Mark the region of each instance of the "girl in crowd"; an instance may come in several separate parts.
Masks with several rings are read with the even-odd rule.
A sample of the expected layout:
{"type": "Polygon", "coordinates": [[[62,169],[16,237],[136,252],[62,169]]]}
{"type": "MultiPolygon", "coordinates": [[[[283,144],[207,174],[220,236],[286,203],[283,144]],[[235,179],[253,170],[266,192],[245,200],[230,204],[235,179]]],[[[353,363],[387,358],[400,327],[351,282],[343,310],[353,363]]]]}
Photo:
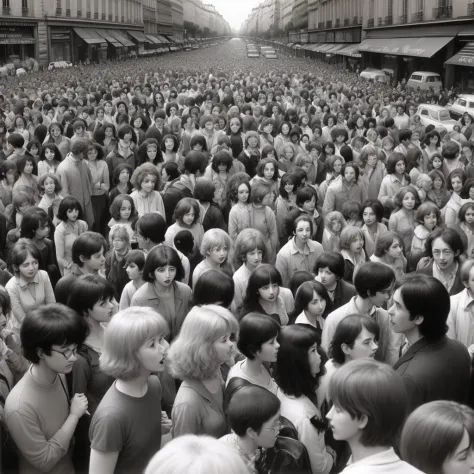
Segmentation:
{"type": "Polygon", "coordinates": [[[409,249],[414,236],[415,227],[417,223],[415,217],[415,212],[419,202],[418,195],[415,188],[408,186],[399,191],[395,197],[395,202],[397,210],[391,214],[388,226],[389,230],[399,235],[402,240],[405,249],[409,249]]]}
{"type": "MultiPolygon", "coordinates": [[[[272,158],[263,158],[257,166],[256,175],[250,182],[251,186],[255,183],[260,181],[265,183],[271,186],[273,196],[275,199],[279,192],[279,175],[277,162],[272,158]]],[[[273,208],[273,202],[272,205],[273,208]]]]}
{"type": "Polygon", "coordinates": [[[158,312],[163,316],[169,327],[169,332],[170,340],[173,340],[178,334],[189,309],[192,293],[191,289],[185,284],[180,282],[184,276],[184,270],[178,254],[174,249],[166,245],[157,245],[147,254],[145,265],[143,269],[143,279],[146,283],[136,291],[131,300],[131,306],[143,306],[150,307],[158,312]]]}
{"type": "Polygon", "coordinates": [[[124,266],[130,281],[126,284],[121,294],[120,301],[120,310],[130,307],[132,297],[139,288],[145,284],[143,277],[143,273],[145,262],[145,255],[143,251],[138,249],[132,250],[126,254],[124,266]]]}
{"type": "Polygon", "coordinates": [[[60,151],[55,144],[50,143],[43,146],[41,152],[39,156],[38,165],[38,176],[39,178],[46,173],[50,173],[55,174],[57,168],[59,164],[63,158],[60,151]]]}
{"type": "Polygon", "coordinates": [[[69,138],[65,136],[64,131],[63,125],[57,122],[54,122],[49,125],[48,134],[45,140],[44,144],[48,144],[50,143],[56,145],[62,156],[63,160],[70,151],[71,143],[69,138]]]}
{"type": "Polygon", "coordinates": [[[464,242],[467,256],[469,258],[474,258],[474,202],[466,202],[461,208],[458,215],[460,223],[456,228],[464,242]]]}
{"type": "Polygon", "coordinates": [[[378,200],[382,203],[386,211],[386,215],[389,215],[394,208],[395,210],[396,204],[395,197],[400,190],[409,185],[409,180],[408,176],[405,172],[406,168],[406,159],[404,155],[400,153],[392,153],[388,159],[386,167],[387,169],[387,175],[383,178],[378,196],[378,200]]]}
{"type": "Polygon", "coordinates": [[[466,179],[465,172],[459,169],[456,169],[450,173],[447,180],[447,189],[452,191],[451,197],[444,208],[442,209],[442,213],[446,226],[451,228],[458,224],[458,213],[463,203],[463,200],[461,195],[466,179]]]}
{"type": "Polygon", "coordinates": [[[280,287],[282,283],[280,272],[272,265],[268,264],[259,265],[251,274],[248,283],[243,303],[243,309],[241,315],[244,316],[251,312],[256,312],[266,314],[272,316],[281,326],[285,326],[289,321],[288,314],[284,302],[280,295],[280,287]]]}
{"type": "Polygon", "coordinates": [[[154,212],[159,212],[164,218],[165,214],[165,210],[162,197],[158,191],[161,185],[161,181],[160,174],[155,166],[150,163],[146,163],[136,168],[131,178],[131,182],[134,187],[134,191],[130,195],[134,202],[137,212],[140,217],[147,213],[154,212]]]}
{"type": "Polygon", "coordinates": [[[324,326],[324,321],[331,306],[331,301],[325,286],[319,282],[314,280],[305,282],[298,288],[295,297],[295,309],[290,317],[290,321],[294,321],[295,324],[308,324],[315,327],[320,333],[324,326]]]}
{"type": "Polygon", "coordinates": [[[296,189],[294,175],[286,173],[280,178],[279,193],[275,203],[275,211],[278,234],[280,238],[280,248],[287,243],[283,241],[282,237],[284,233],[284,225],[289,216],[290,211],[296,206],[296,189]]]}
{"type": "Polygon", "coordinates": [[[115,168],[112,174],[112,184],[113,188],[109,191],[109,202],[113,202],[116,196],[120,194],[129,194],[133,191],[133,187],[130,181],[130,179],[133,173],[133,169],[129,165],[122,163],[115,168]]]}
{"type": "Polygon", "coordinates": [[[133,226],[137,219],[137,215],[133,199],[128,194],[120,194],[115,197],[110,207],[110,211],[111,219],[108,224],[108,227],[111,228],[118,224],[126,227],[129,235],[130,244],[133,246],[136,242],[135,231],[133,230],[133,226]]]}
{"type": "Polygon", "coordinates": [[[364,236],[362,231],[360,228],[353,226],[346,226],[341,233],[340,243],[341,249],[341,253],[344,259],[344,280],[349,283],[352,283],[353,277],[357,267],[366,261],[366,257],[364,249],[364,236]]]}
{"type": "Polygon", "coordinates": [[[327,447],[324,441],[326,426],[319,410],[324,399],[324,394],[317,394],[320,379],[324,374],[324,364],[327,358],[320,346],[320,337],[316,329],[308,325],[295,324],[282,329],[277,339],[280,345],[277,357],[275,378],[280,390],[278,394],[281,404],[281,415],[289,420],[294,426],[298,433],[298,438],[306,448],[310,461],[312,472],[326,474],[330,472],[335,461],[335,454],[330,447],[327,447]]]}
{"type": "Polygon", "coordinates": [[[163,372],[166,354],[169,346],[165,338],[168,333],[168,327],[162,316],[149,308],[129,308],[114,315],[104,332],[101,355],[99,359],[100,369],[105,375],[116,379],[100,402],[92,419],[90,429],[91,451],[89,471],[92,474],[112,474],[116,472],[142,472],[151,458],[160,448],[162,434],[166,434],[172,426],[161,410],[162,387],[159,379],[154,374],[163,372]],[[118,431],[117,426],[123,427],[118,431]]]}
{"type": "Polygon", "coordinates": [[[437,205],[439,209],[443,209],[451,198],[451,194],[446,188],[446,180],[443,173],[439,170],[431,170],[428,175],[431,179],[433,184],[431,190],[427,194],[427,199],[437,205]]]}
{"type": "Polygon", "coordinates": [[[60,222],[57,216],[59,211],[59,206],[63,198],[59,193],[61,192],[61,186],[59,180],[55,174],[51,173],[45,173],[39,178],[38,185],[39,190],[42,197],[37,207],[43,208],[52,222],[56,227],[60,222]]]}
{"type": "Polygon", "coordinates": [[[237,362],[231,369],[228,375],[226,384],[228,387],[234,378],[241,378],[254,385],[261,386],[276,395],[278,391],[278,387],[267,369],[267,365],[276,362],[278,351],[280,346],[277,340],[280,331],[280,327],[276,321],[267,315],[256,313],[249,313],[240,321],[239,330],[239,336],[237,344],[238,349],[245,359],[237,362]]]}
{"type": "Polygon", "coordinates": [[[215,189],[214,200],[220,205],[222,204],[226,182],[230,176],[229,172],[232,166],[232,158],[229,152],[225,151],[220,151],[215,154],[211,163],[207,167],[204,177],[208,179],[214,183],[215,189]]]}
{"type": "Polygon", "coordinates": [[[130,250],[130,239],[128,229],[123,225],[117,224],[111,228],[109,236],[110,244],[110,249],[106,255],[105,268],[105,275],[109,282],[111,282],[114,288],[115,299],[119,302],[124,287],[129,281],[128,275],[126,271],[124,263],[127,255],[130,250]]]}
{"type": "MultiPolygon", "coordinates": [[[[213,182],[205,178],[202,178],[197,181],[193,191],[193,198],[198,201],[200,208],[200,219],[204,232],[205,232],[211,229],[218,228],[226,231],[227,228],[221,208],[214,200],[216,188],[213,182]]],[[[224,199],[220,202],[222,203],[224,199]]]]}
{"type": "Polygon", "coordinates": [[[365,243],[364,248],[367,258],[370,258],[373,254],[375,250],[375,243],[379,235],[384,232],[387,232],[387,227],[381,223],[384,211],[381,202],[375,199],[373,200],[369,199],[362,204],[361,213],[361,217],[364,224],[361,228],[364,236],[364,241],[365,243]]]}
{"type": "Polygon", "coordinates": [[[60,204],[58,210],[57,218],[61,221],[56,228],[54,234],[54,240],[56,248],[56,255],[60,271],[62,275],[68,275],[72,270],[72,246],[77,237],[84,232],[88,230],[87,223],[82,218],[82,208],[79,202],[74,197],[65,197],[60,204]]]}
{"type": "Polygon", "coordinates": [[[343,229],[347,224],[346,221],[341,213],[337,211],[331,211],[326,215],[325,220],[325,224],[323,233],[322,246],[325,251],[340,251],[340,236],[343,229]]]}
{"type": "Polygon", "coordinates": [[[407,269],[407,260],[403,252],[403,242],[399,236],[396,233],[387,231],[380,234],[376,240],[374,253],[370,258],[371,261],[382,263],[390,267],[394,272],[396,277],[398,278],[405,274],[407,269]]]}
{"type": "Polygon", "coordinates": [[[35,204],[39,202],[40,198],[38,185],[37,168],[36,162],[34,158],[25,154],[18,161],[17,167],[19,173],[19,177],[14,184],[12,192],[14,196],[17,191],[27,191],[35,204]]]}
{"type": "Polygon", "coordinates": [[[183,381],[178,391],[172,411],[173,438],[185,434],[211,435],[218,438],[230,432],[224,411],[223,401],[224,383],[220,371],[221,364],[232,362],[235,349],[235,340],[238,335],[238,325],[236,319],[228,310],[216,305],[207,305],[199,307],[195,307],[190,311],[185,320],[178,336],[172,344],[167,357],[171,373],[174,377],[183,381]]]}
{"type": "Polygon", "coordinates": [[[12,193],[14,184],[17,178],[17,169],[16,165],[11,161],[7,160],[0,163],[0,199],[4,207],[5,207],[12,203],[12,193]]]}
{"type": "Polygon", "coordinates": [[[157,140],[153,138],[148,138],[141,144],[137,152],[137,160],[139,166],[145,163],[151,163],[158,168],[160,172],[164,161],[161,150],[159,144],[157,140]]]}

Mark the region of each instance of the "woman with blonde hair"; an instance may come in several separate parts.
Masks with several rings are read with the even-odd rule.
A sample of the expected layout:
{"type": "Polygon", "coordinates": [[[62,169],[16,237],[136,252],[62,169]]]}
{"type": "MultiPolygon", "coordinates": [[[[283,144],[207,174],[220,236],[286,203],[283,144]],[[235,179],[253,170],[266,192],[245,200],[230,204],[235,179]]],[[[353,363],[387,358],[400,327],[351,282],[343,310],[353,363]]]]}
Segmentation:
{"type": "Polygon", "coordinates": [[[164,434],[170,429],[170,422],[161,410],[162,387],[158,377],[154,374],[163,372],[166,353],[169,347],[165,338],[168,333],[168,328],[165,320],[160,314],[150,308],[141,308],[131,307],[113,316],[104,333],[103,346],[99,361],[101,371],[116,379],[99,404],[91,422],[90,432],[91,446],[89,474],[104,474],[142,472],[153,455],[160,449],[162,432],[164,434]]]}
{"type": "Polygon", "coordinates": [[[220,370],[221,364],[232,362],[235,349],[235,342],[238,331],[238,323],[234,316],[226,309],[216,305],[195,306],[188,314],[182,326],[178,337],[173,341],[167,357],[171,374],[175,377],[183,381],[177,393],[172,412],[173,429],[172,433],[174,438],[184,434],[204,434],[219,438],[228,433],[229,429],[225,415],[223,405],[224,382],[220,370]]]}
{"type": "Polygon", "coordinates": [[[243,459],[233,447],[211,437],[207,436],[185,435],[173,440],[165,445],[165,447],[156,454],[150,462],[144,474],[220,474],[224,472],[227,474],[246,474],[248,471],[243,459]]]}

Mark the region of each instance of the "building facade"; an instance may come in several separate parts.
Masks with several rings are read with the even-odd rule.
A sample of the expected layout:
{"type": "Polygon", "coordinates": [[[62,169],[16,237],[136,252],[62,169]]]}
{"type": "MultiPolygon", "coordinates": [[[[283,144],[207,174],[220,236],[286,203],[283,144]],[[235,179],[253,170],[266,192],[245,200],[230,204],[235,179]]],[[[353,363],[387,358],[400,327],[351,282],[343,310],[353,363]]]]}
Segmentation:
{"type": "Polygon", "coordinates": [[[227,21],[216,10],[213,5],[203,3],[201,0],[183,0],[183,19],[185,34],[190,37],[225,36],[230,35],[231,30],[227,21]]]}

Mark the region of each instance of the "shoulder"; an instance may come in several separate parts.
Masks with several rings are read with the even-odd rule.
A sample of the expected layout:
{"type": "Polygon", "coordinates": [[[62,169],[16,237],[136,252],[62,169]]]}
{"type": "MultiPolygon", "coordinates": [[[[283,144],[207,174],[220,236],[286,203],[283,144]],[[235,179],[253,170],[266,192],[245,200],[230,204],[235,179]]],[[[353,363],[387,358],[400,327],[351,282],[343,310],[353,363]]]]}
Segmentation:
{"type": "Polygon", "coordinates": [[[192,297],[192,291],[190,287],[184,283],[177,281],[175,281],[175,283],[179,292],[184,296],[190,297],[191,295],[192,297]]]}

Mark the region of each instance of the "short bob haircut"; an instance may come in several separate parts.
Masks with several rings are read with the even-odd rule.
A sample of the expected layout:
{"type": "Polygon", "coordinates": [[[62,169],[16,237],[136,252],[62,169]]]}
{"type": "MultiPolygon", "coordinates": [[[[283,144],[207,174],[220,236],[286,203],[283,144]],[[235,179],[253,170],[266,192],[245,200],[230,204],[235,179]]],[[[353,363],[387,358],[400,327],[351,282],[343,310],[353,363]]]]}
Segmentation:
{"type": "Polygon", "coordinates": [[[418,316],[422,316],[423,320],[418,326],[420,333],[429,341],[437,341],[447,334],[448,327],[446,323],[450,309],[450,297],[444,285],[437,279],[431,276],[415,274],[407,274],[397,280],[394,286],[394,291],[400,288],[400,295],[406,308],[410,315],[410,320],[414,320],[418,316]]]}
{"type": "Polygon", "coordinates": [[[360,297],[364,298],[368,298],[375,295],[377,292],[386,290],[392,286],[395,281],[395,275],[393,270],[388,266],[382,263],[376,262],[364,262],[355,273],[353,281],[356,290],[360,297]]]}
{"type": "Polygon", "coordinates": [[[278,341],[280,345],[277,357],[275,379],[278,385],[286,395],[297,397],[304,395],[308,396],[313,400],[321,377],[325,374],[324,364],[327,360],[327,356],[320,346],[321,341],[319,332],[311,326],[307,325],[294,324],[282,328],[278,337],[278,341]],[[308,350],[316,343],[318,347],[317,350],[321,358],[320,371],[315,378],[311,374],[308,358],[308,350]]]}
{"type": "Polygon", "coordinates": [[[407,163],[406,157],[401,153],[395,152],[391,153],[387,160],[386,166],[388,175],[389,174],[394,174],[396,169],[396,165],[399,161],[403,161],[405,165],[405,169],[406,169],[407,163]]]}
{"type": "Polygon", "coordinates": [[[32,174],[37,176],[38,173],[37,168],[36,160],[32,155],[26,154],[22,156],[18,159],[17,165],[17,169],[20,174],[22,174],[26,165],[28,162],[32,163],[33,167],[33,169],[32,174]]]}
{"type": "Polygon", "coordinates": [[[164,218],[160,214],[156,213],[147,213],[137,220],[135,229],[145,238],[156,244],[163,243],[165,239],[165,235],[167,228],[166,222],[164,218]]]}
{"type": "Polygon", "coordinates": [[[162,316],[157,312],[150,308],[144,307],[130,307],[115,314],[107,326],[104,333],[103,349],[99,359],[100,367],[101,371],[108,375],[117,379],[126,380],[134,379],[140,375],[142,365],[137,355],[139,348],[149,340],[158,336],[167,336],[169,332],[168,325],[162,316]]]}
{"type": "Polygon", "coordinates": [[[37,230],[41,227],[43,227],[50,222],[47,213],[41,208],[37,207],[33,207],[26,210],[23,216],[20,226],[20,236],[29,239],[33,239],[37,230]]]}
{"type": "Polygon", "coordinates": [[[248,252],[251,252],[256,249],[262,252],[262,261],[266,262],[267,253],[265,239],[261,232],[252,228],[246,228],[239,233],[234,244],[234,266],[236,269],[246,262],[246,256],[248,252]]]}
{"type": "Polygon", "coordinates": [[[239,338],[237,343],[237,347],[242,354],[250,360],[254,360],[257,354],[261,349],[261,345],[277,337],[281,329],[280,325],[272,318],[266,314],[251,312],[242,318],[240,322],[239,338]]]}
{"type": "Polygon", "coordinates": [[[239,388],[233,395],[227,407],[227,416],[232,430],[237,436],[242,437],[246,435],[249,428],[259,434],[262,429],[263,424],[279,413],[280,407],[280,401],[277,396],[265,388],[252,384],[239,388]]]}
{"type": "Polygon", "coordinates": [[[308,271],[304,270],[298,270],[293,273],[290,279],[289,288],[294,298],[297,291],[300,286],[305,282],[314,280],[314,275],[308,271]]]}
{"type": "Polygon", "coordinates": [[[54,157],[53,161],[55,161],[59,164],[62,160],[62,154],[54,143],[45,143],[41,149],[41,152],[39,157],[39,161],[47,161],[45,155],[46,150],[50,150],[54,153],[54,157]]]}
{"type": "Polygon", "coordinates": [[[464,245],[459,233],[456,230],[448,228],[441,228],[435,230],[431,232],[426,240],[425,247],[425,251],[430,258],[433,258],[432,247],[435,240],[439,238],[451,248],[455,255],[455,259],[458,259],[460,255],[464,253],[464,245]]]}
{"type": "Polygon", "coordinates": [[[232,278],[227,274],[219,270],[211,269],[200,276],[193,289],[193,305],[203,305],[216,304],[228,308],[231,306],[235,295],[234,282],[232,278]]]}
{"type": "Polygon", "coordinates": [[[165,142],[168,138],[169,139],[173,140],[173,147],[172,152],[176,153],[178,151],[179,145],[179,140],[175,135],[171,134],[167,134],[162,138],[161,145],[161,151],[164,153],[166,151],[165,142]]]}
{"type": "Polygon", "coordinates": [[[247,186],[249,193],[249,200],[251,195],[251,187],[249,182],[250,178],[249,175],[243,172],[237,172],[228,179],[226,183],[225,190],[225,199],[228,204],[238,201],[238,189],[242,183],[247,186]]]}
{"type": "Polygon", "coordinates": [[[47,356],[51,355],[51,349],[53,345],[64,346],[73,344],[78,345],[83,343],[88,334],[88,328],[83,319],[72,309],[62,304],[54,303],[52,304],[42,305],[28,312],[23,321],[20,331],[20,337],[23,354],[26,359],[34,364],[38,364],[41,361],[37,350],[42,350],[47,356]]]}
{"type": "Polygon", "coordinates": [[[201,255],[205,258],[209,255],[212,250],[226,247],[230,253],[232,246],[232,241],[230,237],[226,232],[221,229],[217,228],[212,228],[205,232],[202,239],[200,250],[201,255]]]}
{"type": "Polygon", "coordinates": [[[55,174],[51,173],[45,173],[39,178],[38,183],[38,187],[40,191],[40,192],[44,194],[45,190],[44,185],[45,181],[49,178],[53,180],[55,187],[55,194],[59,194],[62,189],[62,187],[57,176],[55,174]]]}
{"type": "Polygon", "coordinates": [[[192,198],[182,198],[177,204],[174,211],[173,215],[173,219],[180,224],[183,225],[183,217],[193,209],[195,217],[192,225],[196,224],[199,220],[200,216],[200,207],[198,201],[192,198]]]}
{"type": "Polygon", "coordinates": [[[260,180],[252,184],[251,188],[251,192],[249,198],[249,202],[257,204],[261,204],[264,198],[268,195],[272,193],[272,186],[269,184],[261,180],[260,180]]]}
{"type": "Polygon", "coordinates": [[[288,185],[293,185],[293,194],[296,190],[295,189],[295,176],[290,173],[286,173],[280,178],[279,194],[282,198],[288,200],[289,198],[287,191],[285,190],[285,186],[288,185]]]}
{"type": "Polygon", "coordinates": [[[104,237],[99,233],[90,231],[86,231],[77,237],[72,246],[72,262],[83,268],[84,262],[80,259],[81,255],[85,260],[89,260],[93,255],[101,251],[105,254],[107,250],[107,243],[104,237]]]}
{"type": "Polygon", "coordinates": [[[294,309],[290,317],[290,321],[294,321],[303,311],[307,309],[308,304],[313,300],[313,293],[316,292],[318,296],[324,299],[326,306],[322,316],[324,320],[326,318],[331,305],[331,300],[325,286],[321,283],[313,279],[312,281],[307,281],[301,284],[301,285],[296,292],[294,309]]]}
{"type": "Polygon", "coordinates": [[[137,213],[135,207],[133,199],[127,194],[118,194],[114,199],[110,207],[110,214],[112,218],[116,220],[120,220],[120,211],[122,204],[126,201],[131,204],[131,212],[129,220],[132,221],[137,217],[137,213]]]}
{"type": "Polygon", "coordinates": [[[301,207],[305,202],[310,201],[314,198],[315,200],[315,206],[319,205],[318,204],[318,198],[316,190],[311,186],[305,186],[297,190],[296,195],[296,206],[301,207]]]}
{"type": "Polygon", "coordinates": [[[221,165],[225,165],[226,167],[226,171],[229,172],[230,168],[231,168],[233,163],[233,159],[231,155],[228,151],[222,150],[221,150],[214,155],[211,165],[212,170],[216,171],[214,172],[219,172],[219,166],[221,165]]]}
{"type": "Polygon", "coordinates": [[[141,189],[141,185],[143,181],[147,175],[151,175],[156,178],[154,190],[159,190],[161,186],[161,177],[156,166],[151,163],[145,163],[136,168],[132,175],[131,179],[131,183],[135,190],[139,191],[141,189]]]}
{"type": "Polygon", "coordinates": [[[349,250],[351,243],[355,241],[359,238],[365,241],[363,232],[362,232],[361,228],[351,225],[347,225],[342,231],[340,237],[340,248],[342,249],[349,250]]]}
{"type": "Polygon", "coordinates": [[[173,376],[181,380],[190,379],[204,380],[216,375],[220,365],[213,344],[228,333],[233,337],[237,337],[239,328],[237,321],[230,311],[217,305],[194,306],[184,320],[182,327],[177,337],[172,343],[167,355],[170,371],[173,376]]]}
{"type": "Polygon", "coordinates": [[[379,258],[384,257],[389,249],[393,243],[397,240],[402,248],[403,250],[403,240],[394,232],[390,231],[386,231],[378,235],[376,239],[375,246],[374,255],[379,258]]]}
{"type": "Polygon", "coordinates": [[[424,222],[424,217],[434,214],[437,220],[437,226],[440,222],[441,213],[439,207],[431,201],[427,201],[420,205],[416,212],[415,218],[418,223],[423,224],[424,222]]]}
{"type": "Polygon", "coordinates": [[[111,301],[114,297],[114,287],[109,281],[99,275],[91,274],[83,275],[73,281],[67,302],[67,306],[75,311],[82,316],[87,316],[89,313],[97,303],[105,301],[111,301]]]}
{"type": "Polygon", "coordinates": [[[16,276],[19,274],[19,268],[25,261],[29,254],[40,263],[41,261],[41,255],[38,249],[35,245],[30,242],[21,241],[23,242],[17,242],[14,246],[11,253],[11,266],[16,276]]]}
{"type": "Polygon", "coordinates": [[[159,450],[151,460],[143,474],[220,474],[224,472],[227,474],[241,474],[248,471],[245,463],[243,459],[235,448],[228,444],[209,436],[184,435],[172,440],[159,450]]]}
{"type": "Polygon", "coordinates": [[[467,212],[469,209],[473,209],[474,211],[474,202],[468,202],[464,204],[463,204],[458,213],[458,217],[460,221],[461,222],[465,222],[465,216],[467,212]]]}
{"type": "Polygon", "coordinates": [[[335,252],[325,252],[319,256],[315,264],[314,273],[317,275],[320,269],[328,268],[331,272],[335,274],[336,278],[339,279],[343,278],[344,274],[344,260],[343,256],[339,253],[335,252]]]}
{"type": "Polygon", "coordinates": [[[373,360],[361,359],[348,362],[336,371],[329,382],[329,396],[336,407],[349,413],[352,419],[359,419],[366,418],[367,422],[361,433],[360,442],[363,446],[369,447],[382,446],[392,446],[396,443],[406,416],[408,397],[401,376],[394,371],[390,366],[373,360]]]}
{"type": "Polygon", "coordinates": [[[352,314],[343,318],[337,326],[329,348],[329,357],[333,359],[334,362],[340,365],[344,365],[346,355],[341,347],[344,344],[353,349],[355,341],[364,328],[371,334],[373,334],[375,341],[379,340],[380,329],[378,323],[373,318],[366,315],[356,314],[352,314]]]}
{"type": "Polygon", "coordinates": [[[244,308],[248,309],[247,313],[258,309],[259,303],[258,304],[259,296],[258,290],[264,286],[271,284],[269,283],[278,284],[281,288],[282,282],[281,274],[274,265],[266,264],[262,264],[252,272],[249,278],[245,296],[244,299],[244,308]]]}
{"type": "Polygon", "coordinates": [[[78,200],[71,196],[67,196],[60,202],[57,214],[58,219],[64,222],[68,222],[67,212],[70,210],[78,210],[78,219],[83,220],[83,212],[82,207],[78,200]]]}
{"type": "Polygon", "coordinates": [[[449,175],[447,179],[447,183],[446,185],[447,189],[453,191],[452,182],[453,179],[457,177],[461,180],[463,187],[467,179],[467,176],[463,170],[459,169],[454,169],[449,175]]]}
{"type": "Polygon", "coordinates": [[[144,281],[151,283],[156,279],[154,273],[157,269],[168,265],[176,268],[176,272],[175,281],[184,279],[184,269],[177,251],[173,248],[166,245],[159,245],[152,249],[147,256],[143,270],[143,277],[144,281]]]}
{"type": "Polygon", "coordinates": [[[268,158],[261,159],[257,166],[256,172],[258,177],[264,177],[264,170],[267,164],[272,164],[274,168],[274,170],[273,175],[271,179],[274,181],[278,181],[279,177],[278,169],[278,165],[275,159],[267,157],[268,158]]]}
{"type": "Polygon", "coordinates": [[[384,214],[384,210],[383,206],[379,200],[375,199],[367,199],[362,203],[361,207],[360,218],[363,219],[363,214],[366,208],[371,208],[374,213],[376,217],[377,222],[381,222],[384,214]]]}
{"type": "Polygon", "coordinates": [[[140,271],[144,271],[143,270],[145,263],[146,258],[144,253],[143,251],[138,249],[133,249],[135,250],[130,250],[124,259],[124,268],[132,264],[136,265],[140,271]]]}
{"type": "Polygon", "coordinates": [[[212,203],[215,193],[215,187],[214,183],[210,180],[205,178],[200,178],[196,183],[193,193],[193,198],[201,202],[207,202],[212,203]]]}
{"type": "Polygon", "coordinates": [[[415,209],[417,209],[420,204],[420,199],[417,191],[415,187],[409,185],[401,188],[396,194],[394,198],[394,201],[399,211],[403,206],[403,200],[405,196],[410,192],[413,196],[415,200],[415,209]]]}
{"type": "Polygon", "coordinates": [[[434,474],[443,474],[442,467],[445,461],[454,455],[463,438],[465,432],[467,431],[469,440],[469,446],[471,450],[474,442],[474,409],[453,401],[439,400],[424,404],[412,412],[406,421],[401,434],[400,449],[402,459],[423,472],[434,474]]]}

